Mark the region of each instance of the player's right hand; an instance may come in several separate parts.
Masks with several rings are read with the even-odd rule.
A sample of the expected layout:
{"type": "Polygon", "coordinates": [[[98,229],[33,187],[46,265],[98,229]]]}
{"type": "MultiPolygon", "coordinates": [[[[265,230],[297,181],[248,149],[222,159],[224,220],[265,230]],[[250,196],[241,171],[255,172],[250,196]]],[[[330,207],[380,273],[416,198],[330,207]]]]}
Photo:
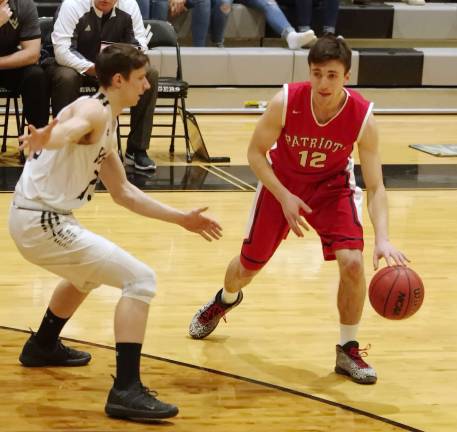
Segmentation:
{"type": "Polygon", "coordinates": [[[58,118],[54,118],[47,126],[37,129],[31,123],[28,127],[28,132],[18,138],[20,143],[19,149],[24,150],[28,148],[29,153],[28,156],[28,160],[32,159],[34,154],[40,152],[44,148],[46,144],[49,140],[53,129],[58,122],[58,118]]]}
{"type": "Polygon", "coordinates": [[[312,212],[312,209],[302,200],[297,196],[291,193],[288,193],[284,200],[282,200],[281,204],[283,212],[291,230],[299,237],[303,237],[304,235],[301,227],[308,231],[309,231],[309,227],[305,222],[304,217],[301,215],[304,213],[308,214],[312,212]]]}

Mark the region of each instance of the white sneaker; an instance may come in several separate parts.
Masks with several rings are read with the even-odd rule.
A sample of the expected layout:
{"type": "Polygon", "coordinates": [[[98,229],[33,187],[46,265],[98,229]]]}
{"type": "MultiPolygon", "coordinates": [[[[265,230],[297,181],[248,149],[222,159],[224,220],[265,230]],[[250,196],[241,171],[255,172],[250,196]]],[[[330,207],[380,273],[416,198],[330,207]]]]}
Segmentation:
{"type": "Polygon", "coordinates": [[[292,31],[287,35],[286,39],[289,49],[294,50],[301,49],[299,48],[310,46],[315,43],[316,39],[317,39],[313,30],[307,30],[309,31],[299,33],[292,31]]]}
{"type": "Polygon", "coordinates": [[[405,0],[406,3],[410,5],[422,6],[426,4],[425,0],[405,0]]]}

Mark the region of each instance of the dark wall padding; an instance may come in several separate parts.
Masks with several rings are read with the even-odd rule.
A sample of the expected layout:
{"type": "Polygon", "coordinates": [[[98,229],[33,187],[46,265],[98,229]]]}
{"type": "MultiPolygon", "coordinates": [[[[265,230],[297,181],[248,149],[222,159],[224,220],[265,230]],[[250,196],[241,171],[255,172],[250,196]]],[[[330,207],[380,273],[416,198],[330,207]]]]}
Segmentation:
{"type": "Polygon", "coordinates": [[[348,38],[391,38],[392,34],[394,15],[394,8],[392,5],[380,4],[366,6],[348,5],[340,7],[336,31],[337,34],[341,34],[348,38]]]}
{"type": "Polygon", "coordinates": [[[411,86],[420,87],[422,83],[422,76],[424,57],[423,52],[417,50],[412,48],[379,49],[375,48],[368,48],[366,49],[359,49],[359,59],[358,82],[358,86],[385,86],[394,87],[398,86],[405,87],[411,86]]]}

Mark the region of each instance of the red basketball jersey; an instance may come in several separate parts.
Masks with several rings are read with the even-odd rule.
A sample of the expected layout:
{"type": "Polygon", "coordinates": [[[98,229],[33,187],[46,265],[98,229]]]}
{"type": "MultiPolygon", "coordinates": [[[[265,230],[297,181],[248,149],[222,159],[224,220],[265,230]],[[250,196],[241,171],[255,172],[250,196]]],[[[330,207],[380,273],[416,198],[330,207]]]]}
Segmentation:
{"type": "Polygon", "coordinates": [[[310,82],[284,84],[284,97],[283,128],[275,146],[270,150],[270,157],[275,171],[282,177],[294,178],[302,182],[319,182],[340,173],[346,169],[353,150],[354,143],[360,138],[372,108],[373,104],[362,97],[358,92],[344,88],[346,95],[346,100],[343,106],[335,116],[324,124],[320,124],[313,113],[311,97],[312,92],[310,82]]]}

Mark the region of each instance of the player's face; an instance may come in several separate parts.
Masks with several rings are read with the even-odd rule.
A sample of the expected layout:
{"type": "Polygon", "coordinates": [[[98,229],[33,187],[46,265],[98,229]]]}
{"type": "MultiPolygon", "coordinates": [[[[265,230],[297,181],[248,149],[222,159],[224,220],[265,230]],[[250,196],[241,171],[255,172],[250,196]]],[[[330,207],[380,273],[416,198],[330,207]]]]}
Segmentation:
{"type": "Polygon", "coordinates": [[[313,97],[315,102],[326,105],[330,105],[337,102],[340,98],[343,87],[347,82],[349,78],[349,72],[345,73],[344,65],[340,62],[335,60],[331,60],[327,62],[316,64],[311,63],[310,70],[310,80],[313,92],[313,97]]]}
{"type": "Polygon", "coordinates": [[[115,4],[117,0],[94,0],[94,4],[96,8],[104,13],[108,13],[109,12],[113,9],[115,4]]]}
{"type": "Polygon", "coordinates": [[[141,68],[133,70],[130,74],[129,79],[124,81],[124,88],[125,102],[126,106],[135,106],[138,102],[140,97],[144,92],[150,88],[150,84],[146,78],[146,71],[145,67],[141,67],[141,68]]]}

